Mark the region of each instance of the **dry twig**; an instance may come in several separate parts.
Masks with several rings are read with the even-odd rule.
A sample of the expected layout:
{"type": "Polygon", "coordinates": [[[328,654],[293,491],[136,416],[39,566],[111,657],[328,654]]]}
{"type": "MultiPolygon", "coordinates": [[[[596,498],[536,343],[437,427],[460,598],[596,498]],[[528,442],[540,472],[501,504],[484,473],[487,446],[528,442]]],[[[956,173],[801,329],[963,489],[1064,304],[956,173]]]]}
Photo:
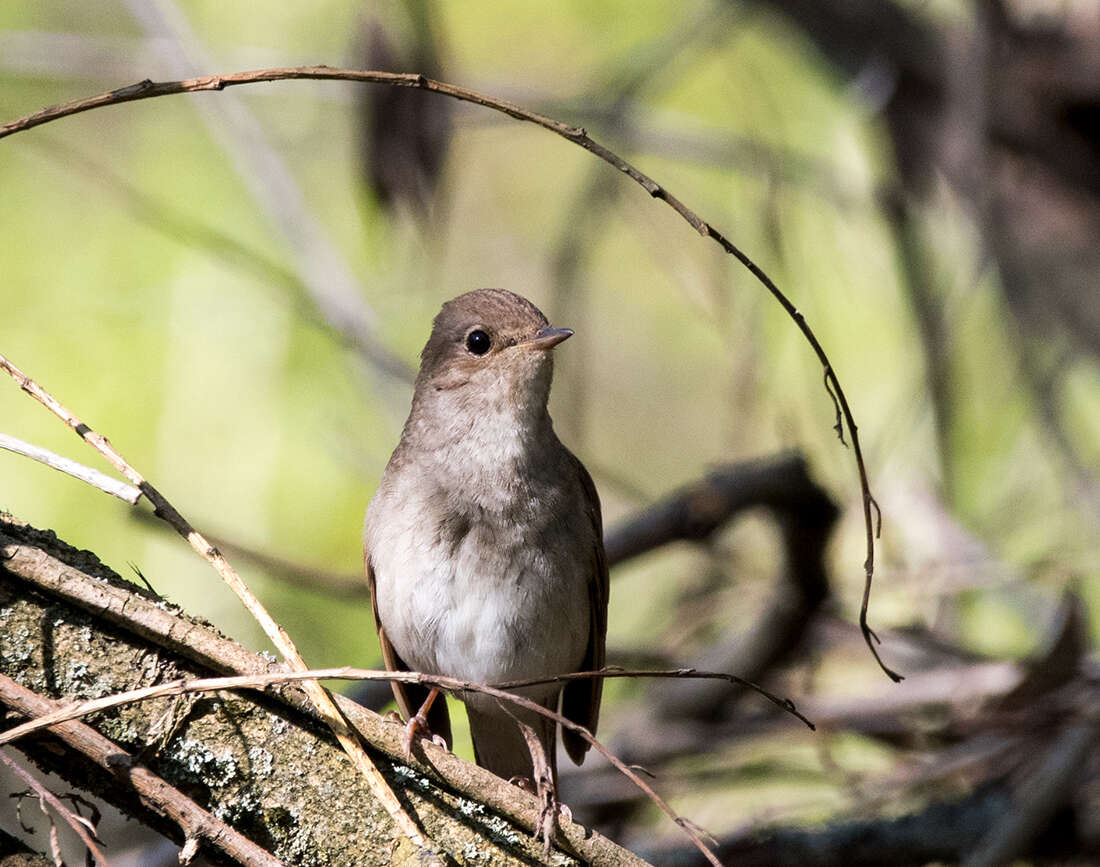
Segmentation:
{"type": "Polygon", "coordinates": [[[93,468],[88,467],[43,448],[5,434],[0,434],[0,448],[8,450],[40,462],[50,467],[87,483],[132,505],[136,505],[142,494],[139,489],[111,477],[93,468]]]}
{"type": "MultiPolygon", "coordinates": [[[[38,797],[44,814],[47,803],[72,828],[102,867],[110,867],[109,863],[96,844],[93,834],[89,832],[86,820],[71,811],[46,787],[4,753],[0,750],[0,761],[5,765],[34,791],[38,797]]],[[[51,841],[55,859],[57,862],[56,830],[51,821],[51,841]]]]}

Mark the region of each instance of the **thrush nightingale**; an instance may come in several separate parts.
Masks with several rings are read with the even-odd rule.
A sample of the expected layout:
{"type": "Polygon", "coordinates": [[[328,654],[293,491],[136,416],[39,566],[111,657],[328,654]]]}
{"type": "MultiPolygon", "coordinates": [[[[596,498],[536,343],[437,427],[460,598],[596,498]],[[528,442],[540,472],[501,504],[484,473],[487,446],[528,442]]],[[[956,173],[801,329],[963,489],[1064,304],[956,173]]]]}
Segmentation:
{"type": "MultiPolygon", "coordinates": [[[[503,289],[481,289],[444,303],[423,350],[409,417],[367,512],[364,533],[366,570],[384,661],[389,670],[414,670],[488,684],[598,669],[604,665],[608,586],[598,495],[585,467],[556,437],[547,407],[552,377],[552,349],[574,332],[551,326],[535,304],[503,289]]],[[[477,763],[505,778],[534,778],[529,748],[513,716],[535,729],[556,777],[554,722],[534,713],[468,690],[464,695],[477,763]]],[[[603,685],[601,679],[526,687],[517,691],[552,710],[561,698],[561,714],[595,732],[603,685]]],[[[392,684],[400,710],[410,722],[427,702],[426,725],[451,744],[446,704],[423,686],[392,684]]],[[[577,733],[563,728],[563,744],[574,763],[581,764],[589,745],[577,733]]]]}

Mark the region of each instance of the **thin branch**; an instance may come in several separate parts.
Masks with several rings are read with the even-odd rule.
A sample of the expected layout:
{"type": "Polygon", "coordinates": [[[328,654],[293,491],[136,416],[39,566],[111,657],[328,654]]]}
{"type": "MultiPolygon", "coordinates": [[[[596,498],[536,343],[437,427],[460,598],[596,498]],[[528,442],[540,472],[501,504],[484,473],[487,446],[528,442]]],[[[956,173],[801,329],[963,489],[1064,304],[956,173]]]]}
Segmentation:
{"type": "Polygon", "coordinates": [[[717,679],[754,688],[782,709],[796,717],[814,731],[814,724],[800,713],[790,699],[781,699],[756,686],[733,675],[719,672],[704,672],[691,669],[657,670],[630,670],[610,668],[597,671],[571,673],[550,678],[506,682],[494,685],[480,684],[449,677],[424,673],[366,669],[343,666],[333,668],[289,672],[280,671],[218,677],[174,680],[96,698],[60,704],[50,712],[0,733],[0,746],[11,743],[31,733],[91,714],[141,701],[191,693],[251,689],[264,690],[272,686],[321,680],[376,681],[395,682],[432,686],[454,692],[466,690],[481,691],[498,697],[515,698],[508,690],[529,686],[595,678],[674,678],[717,679]]]}
{"type": "Polygon", "coordinates": [[[688,679],[719,680],[751,689],[784,711],[797,718],[811,730],[816,730],[814,723],[800,712],[791,699],[779,697],[755,683],[741,677],[723,672],[702,671],[692,668],[658,670],[626,669],[610,666],[596,671],[578,672],[570,673],[548,678],[510,681],[494,684],[497,688],[510,690],[530,686],[548,683],[563,683],[575,680],[597,678],[607,679],[618,678],[688,679]]]}
{"type": "Polygon", "coordinates": [[[50,467],[87,483],[132,505],[136,505],[142,494],[140,489],[120,481],[97,470],[78,463],[48,450],[5,434],[0,433],[0,448],[8,450],[40,462],[50,467]]]}
{"type": "MultiPolygon", "coordinates": [[[[209,562],[256,620],[291,668],[302,672],[309,669],[289,635],[271,616],[220,552],[184,519],[182,515],[112,447],[107,439],[94,431],[0,353],[0,367],[10,374],[22,389],[45,406],[72,429],[142,491],[155,508],[155,514],[170,524],[202,558],[209,562]]],[[[307,680],[302,686],[357,768],[367,780],[372,792],[386,810],[401,833],[423,851],[429,851],[429,844],[368,755],[327,691],[315,681],[307,680]]]]}
{"type": "Polygon", "coordinates": [[[855,421],[843,389],[824,349],[803,315],[762,269],[746,254],[661,185],[610,150],[589,137],[583,128],[571,126],[503,100],[417,74],[345,69],[321,66],[255,70],[157,83],[147,79],[138,83],[90,97],[52,106],[0,126],[0,138],[72,115],[104,106],[173,94],[221,90],[230,86],[269,81],[311,79],[353,81],[423,89],[500,112],[519,120],[534,123],[589,151],[635,181],[653,198],[661,199],[700,234],[713,240],[743,265],[770,293],[794,322],[810,345],[823,368],[826,381],[832,386],[830,395],[838,406],[847,427],[857,467],[863,508],[866,548],[864,567],[864,586],[859,621],[864,640],[882,669],[895,682],[902,677],[886,666],[875,647],[876,638],[867,621],[869,602],[874,570],[875,529],[872,519],[873,499],[855,421]]]}
{"type": "MultiPolygon", "coordinates": [[[[133,756],[87,725],[72,719],[57,725],[51,733],[113,775],[121,775],[133,786],[143,805],[178,825],[186,841],[199,839],[211,847],[220,850],[239,863],[267,867],[281,867],[281,862],[267,851],[202,808],[186,795],[134,760],[133,756]]],[[[41,696],[4,675],[0,674],[0,702],[27,716],[50,715],[66,705],[41,696]]]]}
{"type": "Polygon", "coordinates": [[[5,765],[34,791],[43,805],[49,804],[60,817],[73,829],[101,867],[110,867],[109,862],[98,847],[94,838],[89,832],[82,817],[76,816],[45,786],[6,754],[0,750],[0,761],[5,765]]]}
{"type": "MultiPolygon", "coordinates": [[[[310,671],[274,672],[235,676],[170,681],[95,699],[69,703],[0,734],[0,746],[35,732],[97,712],[144,700],[192,693],[242,689],[264,689],[268,686],[299,682],[304,684],[323,679],[389,681],[438,687],[454,694],[471,691],[488,695],[540,714],[577,733],[606,757],[617,770],[628,778],[687,834],[711,863],[721,867],[692,823],[679,815],[629,766],[605,748],[586,728],[535,702],[501,688],[450,677],[413,672],[397,672],[340,667],[310,671]]],[[[606,669],[592,672],[580,672],[542,680],[517,681],[508,686],[525,686],[594,677],[613,678],[636,677],[720,679],[754,687],[733,675],[684,669],[663,671],[633,671],[606,669]]],[[[790,700],[781,700],[761,689],[753,687],[813,729],[813,724],[798,712],[790,700]]]]}

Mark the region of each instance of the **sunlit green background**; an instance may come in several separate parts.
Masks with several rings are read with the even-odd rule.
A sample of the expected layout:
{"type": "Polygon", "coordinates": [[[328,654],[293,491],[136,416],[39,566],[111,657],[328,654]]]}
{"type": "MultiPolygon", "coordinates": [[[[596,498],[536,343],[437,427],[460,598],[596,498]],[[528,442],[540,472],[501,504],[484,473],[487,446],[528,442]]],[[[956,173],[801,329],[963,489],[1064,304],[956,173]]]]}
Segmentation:
{"type": "MultiPolygon", "coordinates": [[[[594,471],[609,524],[719,463],[798,447],[845,513],[831,556],[840,614],[853,621],[862,589],[863,529],[853,455],[837,441],[818,363],[795,327],[746,271],[624,176],[548,132],[466,104],[454,108],[455,133],[432,220],[381,210],[363,181],[355,86],[332,82],[285,82],[132,103],[79,115],[0,141],[0,351],[104,435],[200,529],[302,563],[355,575],[360,568],[361,518],[408,411],[409,387],[373,371],[320,324],[307,300],[253,265],[163,226],[172,219],[207,228],[294,271],[296,259],[198,108],[230,97],[243,103],[287,166],[307,208],[349,265],[385,345],[412,366],[440,302],[471,288],[502,285],[528,296],[578,335],[560,349],[553,411],[561,434],[594,471]],[[563,235],[583,225],[574,284],[563,288],[556,257],[563,235]]],[[[856,415],[872,485],[885,514],[871,618],[876,628],[936,622],[947,598],[955,636],[973,649],[1016,656],[1033,649],[1049,606],[1070,583],[1099,605],[1095,520],[1081,507],[1018,379],[1014,332],[988,264],[976,253],[976,229],[944,190],[922,224],[938,294],[954,325],[947,362],[955,396],[953,426],[938,440],[925,383],[926,358],[876,190],[893,178],[877,119],[786,24],[766,13],[724,4],[650,2],[445,2],[433,4],[448,79],[578,124],[649,173],[756,259],[804,313],[829,353],[856,415]],[[634,94],[629,127],[601,125],[600,109],[621,81],[646,70],[671,40],[680,47],[634,94]]],[[[177,77],[159,43],[122,3],[56,1],[0,4],[0,121],[139,80],[177,77]]],[[[0,451],[0,507],[98,554],[121,574],[138,567],[158,591],[257,650],[266,643],[234,598],[182,540],[135,520],[128,506],[19,456],[0,451]]],[[[363,21],[370,14],[399,39],[410,28],[404,5],[321,1],[306,4],[190,2],[178,6],[211,63],[193,74],[298,64],[362,65],[363,21]]],[[[380,665],[369,608],[289,587],[241,561],[238,568],[314,665],[380,665]]],[[[627,565],[613,578],[609,644],[614,649],[666,647],[669,609],[705,560],[686,544],[627,565]]],[[[106,470],[96,455],[12,383],[0,382],[0,430],[106,470]]],[[[766,530],[735,531],[738,591],[722,619],[749,623],[770,579],[774,551],[766,530]]],[[[1077,362],[1070,386],[1058,399],[1076,444],[1094,468],[1100,457],[1100,374],[1093,363],[1077,362]]],[[[787,780],[764,786],[748,773],[746,812],[772,804],[816,818],[829,811],[830,795],[787,780]]],[[[891,687],[864,652],[826,682],[835,689],[880,691],[891,687]]],[[[677,805],[699,822],[721,831],[729,806],[684,795],[677,805]]],[[[858,744],[850,750],[853,767],[875,763],[875,752],[858,744]]],[[[947,2],[926,14],[966,15],[947,2]]],[[[817,754],[800,738],[786,750],[817,754]]]]}

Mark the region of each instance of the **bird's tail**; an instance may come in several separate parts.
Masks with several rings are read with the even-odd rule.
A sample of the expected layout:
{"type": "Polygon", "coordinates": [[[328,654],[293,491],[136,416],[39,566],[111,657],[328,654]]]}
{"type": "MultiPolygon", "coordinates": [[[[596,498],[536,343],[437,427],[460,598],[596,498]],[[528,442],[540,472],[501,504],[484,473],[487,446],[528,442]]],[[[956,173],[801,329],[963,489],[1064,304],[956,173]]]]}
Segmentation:
{"type": "MultiPolygon", "coordinates": [[[[503,708],[493,698],[483,695],[467,698],[466,706],[477,764],[507,780],[513,777],[521,777],[534,781],[535,775],[531,752],[519,723],[524,723],[533,729],[543,750],[555,785],[557,781],[556,754],[556,723],[549,719],[532,711],[502,702],[503,708]]],[[[541,704],[547,707],[556,708],[556,695],[541,704]]]]}

